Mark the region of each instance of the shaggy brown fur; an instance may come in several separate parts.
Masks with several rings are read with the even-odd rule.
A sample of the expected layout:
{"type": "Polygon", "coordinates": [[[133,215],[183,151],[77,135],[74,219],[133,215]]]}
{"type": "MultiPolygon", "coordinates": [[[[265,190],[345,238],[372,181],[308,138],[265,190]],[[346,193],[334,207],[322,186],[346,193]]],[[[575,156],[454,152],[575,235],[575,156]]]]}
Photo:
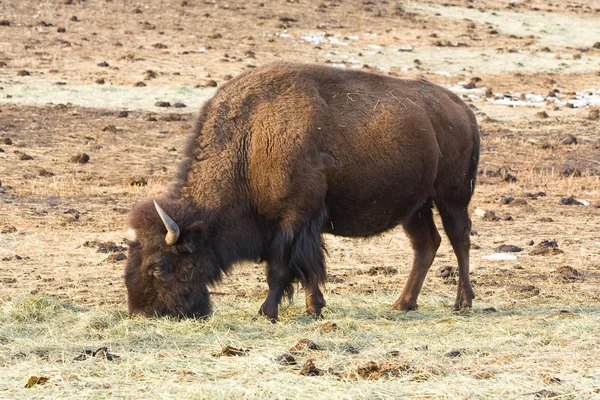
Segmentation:
{"type": "Polygon", "coordinates": [[[126,274],[130,313],[189,316],[208,315],[210,308],[207,286],[219,281],[235,262],[245,260],[266,260],[269,293],[259,312],[276,320],[281,297],[292,294],[293,282],[301,282],[305,288],[307,312],[319,315],[326,302],[319,287],[326,279],[322,232],[352,237],[364,237],[379,234],[401,223],[416,253],[406,286],[393,307],[402,310],[416,309],[419,292],[441,240],[433,221],[432,208],[436,204],[459,263],[459,282],[455,309],[470,307],[474,296],[469,277],[469,242],[470,223],[467,208],[473,192],[479,154],[479,136],[474,115],[456,95],[425,80],[415,81],[315,65],[278,63],[263,66],[229,81],[203,106],[175,184],[159,204],[182,230],[176,245],[165,245],[165,228],[151,202],[143,202],[134,208],[130,220],[138,239],[131,247],[126,274]]]}

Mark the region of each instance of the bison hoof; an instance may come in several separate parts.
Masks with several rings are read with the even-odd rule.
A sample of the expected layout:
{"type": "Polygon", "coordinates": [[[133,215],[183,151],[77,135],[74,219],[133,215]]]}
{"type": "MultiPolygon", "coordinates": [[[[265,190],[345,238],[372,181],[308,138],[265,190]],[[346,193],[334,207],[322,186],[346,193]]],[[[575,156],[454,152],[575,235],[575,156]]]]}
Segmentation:
{"type": "Polygon", "coordinates": [[[317,319],[323,318],[322,314],[321,309],[307,308],[306,311],[307,315],[312,316],[317,319]]]}
{"type": "Polygon", "coordinates": [[[273,323],[277,322],[278,318],[278,311],[277,307],[274,311],[271,307],[266,306],[263,304],[259,310],[259,315],[265,316],[265,317],[273,323]]]}
{"type": "Polygon", "coordinates": [[[405,302],[398,300],[393,304],[392,308],[396,310],[403,311],[412,311],[416,310],[418,306],[417,307],[417,303],[405,302]]]}
{"type": "Polygon", "coordinates": [[[459,304],[455,304],[453,308],[453,311],[464,311],[468,310],[472,308],[471,302],[467,303],[459,304]]]}
{"type": "Polygon", "coordinates": [[[467,296],[463,291],[457,298],[453,308],[453,311],[458,311],[471,309],[472,307],[472,301],[473,297],[467,296]]]}

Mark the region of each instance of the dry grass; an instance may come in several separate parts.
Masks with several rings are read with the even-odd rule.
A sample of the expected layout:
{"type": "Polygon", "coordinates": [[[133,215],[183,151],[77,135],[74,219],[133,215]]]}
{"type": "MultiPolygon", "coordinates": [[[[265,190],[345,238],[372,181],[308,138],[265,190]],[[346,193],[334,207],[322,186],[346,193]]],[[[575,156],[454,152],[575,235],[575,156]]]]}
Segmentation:
{"type": "Polygon", "coordinates": [[[331,296],[325,322],[299,316],[302,310],[297,304],[285,309],[280,323],[274,325],[262,319],[251,321],[259,301],[219,303],[214,315],[206,321],[129,319],[121,309],[86,309],[56,300],[45,295],[19,297],[7,302],[0,317],[0,362],[3,378],[0,387],[5,398],[16,398],[32,392],[47,398],[103,397],[187,398],[294,398],[320,397],[327,393],[327,398],[396,398],[406,396],[419,398],[518,397],[545,389],[567,398],[589,398],[600,389],[597,378],[600,363],[597,357],[600,327],[599,308],[565,303],[559,307],[546,300],[511,305],[498,302],[479,302],[476,311],[454,314],[433,298],[424,299],[423,310],[411,313],[392,312],[387,306],[392,300],[390,294],[331,296]],[[304,349],[294,354],[297,365],[282,365],[274,360],[306,337],[319,345],[317,350],[304,349]],[[120,359],[109,361],[99,356],[81,361],[73,361],[86,347],[98,348],[104,346],[120,359]],[[225,345],[249,349],[247,356],[235,357],[215,356],[225,345]],[[309,358],[323,372],[323,376],[302,376],[299,371],[309,358]],[[51,378],[46,384],[29,389],[22,388],[32,374],[51,378]],[[373,368],[375,362],[384,373],[365,374],[365,368],[373,368]],[[495,306],[496,312],[481,310],[495,306]]]}

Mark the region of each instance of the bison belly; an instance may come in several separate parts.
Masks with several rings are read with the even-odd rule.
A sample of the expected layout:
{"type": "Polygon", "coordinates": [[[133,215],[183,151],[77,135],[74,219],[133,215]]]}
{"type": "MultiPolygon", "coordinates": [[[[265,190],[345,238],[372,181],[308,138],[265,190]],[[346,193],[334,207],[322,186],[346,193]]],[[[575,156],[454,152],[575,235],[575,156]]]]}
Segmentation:
{"type": "Polygon", "coordinates": [[[337,235],[353,237],[363,237],[375,235],[392,228],[407,219],[429,199],[434,195],[434,184],[438,163],[437,150],[432,142],[429,146],[425,141],[414,149],[403,147],[396,148],[388,147],[379,149],[365,158],[366,154],[358,154],[341,161],[328,175],[328,188],[326,198],[326,205],[329,218],[325,228],[326,232],[337,235]]]}

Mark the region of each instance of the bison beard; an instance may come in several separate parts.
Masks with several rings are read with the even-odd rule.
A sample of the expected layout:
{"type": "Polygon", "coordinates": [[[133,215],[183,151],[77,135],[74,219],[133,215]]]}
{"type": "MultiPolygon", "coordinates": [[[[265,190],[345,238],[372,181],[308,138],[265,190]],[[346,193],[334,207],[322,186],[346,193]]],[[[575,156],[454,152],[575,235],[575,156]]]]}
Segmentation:
{"type": "Polygon", "coordinates": [[[469,277],[470,222],[467,210],[473,191],[479,155],[479,136],[474,115],[456,95],[427,81],[404,80],[358,71],[348,71],[313,65],[278,63],[257,68],[226,83],[202,108],[174,185],[165,198],[144,201],[134,207],[129,219],[137,238],[130,246],[125,276],[130,314],[202,317],[211,312],[208,287],[220,281],[236,261],[266,261],[269,292],[259,312],[275,321],[282,296],[292,296],[295,281],[305,288],[307,313],[319,315],[326,302],[320,289],[326,278],[322,232],[351,237],[369,237],[402,224],[415,252],[414,261],[405,287],[393,307],[400,310],[416,309],[418,296],[441,240],[433,219],[432,206],[436,206],[459,263],[459,280],[455,309],[470,308],[474,296],[469,277]]]}

